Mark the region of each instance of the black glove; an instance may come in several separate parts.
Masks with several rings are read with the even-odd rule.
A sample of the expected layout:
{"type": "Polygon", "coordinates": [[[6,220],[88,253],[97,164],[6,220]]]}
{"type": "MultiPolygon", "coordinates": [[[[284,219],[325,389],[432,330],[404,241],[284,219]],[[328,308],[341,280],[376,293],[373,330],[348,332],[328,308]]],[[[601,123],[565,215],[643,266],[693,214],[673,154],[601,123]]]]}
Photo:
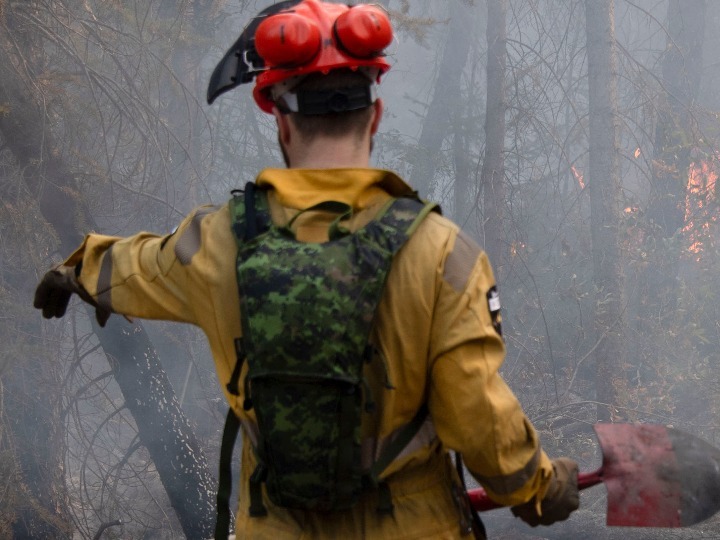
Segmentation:
{"type": "Polygon", "coordinates": [[[85,301],[95,307],[97,321],[100,326],[104,327],[111,313],[108,309],[101,307],[87,292],[79,283],[76,274],[75,267],[59,265],[44,275],[36,289],[33,303],[34,307],[42,310],[44,318],[62,317],[65,313],[72,294],[77,294],[85,301]]]}
{"type": "Polygon", "coordinates": [[[540,525],[550,525],[558,521],[562,521],[568,518],[571,513],[579,507],[578,474],[578,466],[576,462],[568,458],[559,458],[553,461],[553,475],[547,492],[541,503],[541,516],[537,515],[535,498],[523,504],[511,507],[512,513],[533,527],[540,525]]]}

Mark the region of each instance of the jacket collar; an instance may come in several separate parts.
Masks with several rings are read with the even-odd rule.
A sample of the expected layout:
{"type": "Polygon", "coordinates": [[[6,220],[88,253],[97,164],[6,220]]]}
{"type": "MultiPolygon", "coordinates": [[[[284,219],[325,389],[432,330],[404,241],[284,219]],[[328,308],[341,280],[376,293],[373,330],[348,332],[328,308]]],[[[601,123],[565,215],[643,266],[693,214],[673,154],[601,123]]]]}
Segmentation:
{"type": "Polygon", "coordinates": [[[279,169],[270,168],[262,170],[255,181],[259,187],[269,187],[275,190],[277,199],[282,206],[299,209],[305,209],[327,200],[343,202],[357,209],[363,209],[376,203],[379,198],[384,198],[388,195],[397,197],[411,194],[414,190],[395,174],[387,170],[369,168],[359,169],[352,168],[342,169],[279,169]]]}

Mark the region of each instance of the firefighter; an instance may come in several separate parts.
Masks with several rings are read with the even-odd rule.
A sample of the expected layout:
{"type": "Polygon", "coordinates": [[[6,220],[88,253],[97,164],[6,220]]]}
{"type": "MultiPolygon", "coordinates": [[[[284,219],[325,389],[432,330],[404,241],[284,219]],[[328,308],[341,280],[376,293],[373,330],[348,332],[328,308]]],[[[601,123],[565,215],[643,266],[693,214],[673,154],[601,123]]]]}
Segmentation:
{"type": "MultiPolygon", "coordinates": [[[[498,371],[505,357],[499,298],[490,262],[481,248],[455,224],[432,211],[424,218],[393,260],[373,321],[370,341],[380,360],[368,363],[366,378],[376,406],[372,414],[362,415],[362,458],[371,464],[408,424],[417,423],[411,438],[378,475],[388,490],[368,489],[351,508],[330,512],[284,507],[273,502],[263,488],[260,492],[262,512],[250,512],[251,474],[256,469],[258,428],[254,411],[247,407],[247,364],[238,359],[237,339],[243,336],[230,205],[196,208],[171,235],[161,236],[144,232],[124,238],[89,233],[75,252],[41,279],[33,302],[46,318],[63,316],[73,293],[94,306],[101,326],[111,314],[190,323],[200,327],[208,338],[220,385],[243,433],[240,494],[235,526],[237,537],[279,540],[294,538],[458,538],[474,533],[478,539],[485,534],[467,506],[461,479],[451,463],[450,452],[458,452],[467,468],[493,499],[533,526],[564,520],[578,507],[577,464],[568,458],[549,459],[541,448],[538,435],[498,371]],[[240,381],[232,386],[234,370],[240,381]]],[[[276,118],[279,145],[288,168],[261,170],[254,184],[266,193],[272,224],[290,231],[301,242],[327,243],[330,229],[340,218],[322,203],[333,201],[351,209],[340,221],[350,234],[368,225],[392,197],[413,197],[413,190],[393,172],[370,168],[372,141],[382,118],[383,102],[376,96],[376,84],[390,67],[383,52],[393,38],[390,22],[381,7],[365,5],[352,7],[315,0],[276,3],[254,18],[212,74],[207,101],[241,84],[255,81],[253,96],[259,107],[276,118]]],[[[305,305],[309,319],[318,306],[305,305]]]]}

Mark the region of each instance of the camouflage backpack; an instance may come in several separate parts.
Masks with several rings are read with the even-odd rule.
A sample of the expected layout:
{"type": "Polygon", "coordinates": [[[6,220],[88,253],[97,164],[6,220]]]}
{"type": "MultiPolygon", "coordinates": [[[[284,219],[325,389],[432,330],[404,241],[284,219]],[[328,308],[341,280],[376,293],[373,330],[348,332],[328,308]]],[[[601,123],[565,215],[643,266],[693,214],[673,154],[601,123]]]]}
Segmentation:
{"type": "MultiPolygon", "coordinates": [[[[368,224],[352,234],[340,224],[351,215],[351,207],[331,200],[308,209],[334,212],[338,216],[329,228],[329,242],[309,243],[297,241],[291,229],[294,218],[285,228],[271,224],[266,192],[250,183],[230,201],[233,231],[238,244],[237,271],[244,338],[237,340],[238,360],[228,389],[236,394],[242,361],[248,361],[244,407],[255,411],[260,436],[254,449],[259,464],[250,481],[250,516],[265,515],[260,488],[263,482],[272,503],[284,507],[323,511],[343,510],[355,504],[364,490],[380,488],[381,509],[391,510],[389,492],[377,477],[403,449],[425,420],[426,410],[420,411],[368,470],[362,470],[360,453],[362,413],[373,409],[373,400],[363,376],[363,365],[374,358],[369,341],[370,332],[392,259],[423,219],[435,206],[411,197],[391,199],[368,224]]],[[[238,424],[230,410],[227,422],[238,424]]]]}

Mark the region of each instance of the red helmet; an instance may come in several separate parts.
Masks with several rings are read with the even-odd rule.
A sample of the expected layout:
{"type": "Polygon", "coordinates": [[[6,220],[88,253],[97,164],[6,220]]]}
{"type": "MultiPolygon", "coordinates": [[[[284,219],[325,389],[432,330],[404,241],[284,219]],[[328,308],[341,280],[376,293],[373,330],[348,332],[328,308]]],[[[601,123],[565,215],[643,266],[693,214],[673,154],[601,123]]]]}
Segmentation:
{"type": "Polygon", "coordinates": [[[382,53],[393,39],[392,28],[386,12],[377,5],[358,5],[354,7],[315,0],[281,2],[270,7],[250,23],[234,46],[215,69],[208,90],[208,103],[222,93],[257,76],[254,97],[259,107],[266,112],[271,112],[274,102],[270,92],[272,87],[289,79],[319,72],[325,74],[333,70],[344,68],[369,70],[377,79],[391,67],[382,53]]]}

